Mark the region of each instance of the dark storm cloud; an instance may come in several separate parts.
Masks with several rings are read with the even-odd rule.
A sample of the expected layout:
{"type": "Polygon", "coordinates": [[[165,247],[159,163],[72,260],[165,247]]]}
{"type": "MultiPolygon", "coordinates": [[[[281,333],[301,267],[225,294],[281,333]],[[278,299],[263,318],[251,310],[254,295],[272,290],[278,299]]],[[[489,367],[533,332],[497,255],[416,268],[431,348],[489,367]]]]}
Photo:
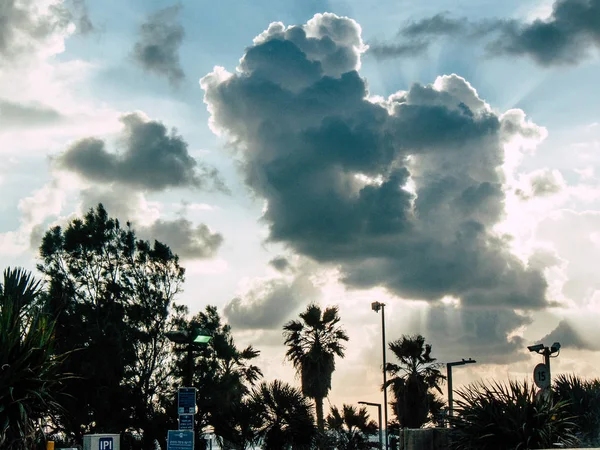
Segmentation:
{"type": "Polygon", "coordinates": [[[17,103],[6,100],[0,99],[0,130],[10,128],[20,128],[44,125],[53,124],[61,120],[62,116],[55,110],[42,105],[17,103]]]}
{"type": "Polygon", "coordinates": [[[258,282],[242,296],[233,299],[227,303],[224,309],[224,313],[229,323],[236,329],[280,329],[286,321],[290,319],[299,308],[311,301],[317,300],[319,292],[310,281],[306,273],[301,272],[291,280],[277,278],[258,282]]]}
{"type": "Polygon", "coordinates": [[[541,339],[539,342],[549,346],[555,342],[559,342],[562,348],[569,348],[581,350],[589,350],[596,351],[600,349],[599,344],[593,344],[584,340],[570,323],[565,320],[562,320],[555,329],[541,339]]]}
{"type": "Polygon", "coordinates": [[[158,11],[149,16],[145,22],[140,26],[138,40],[135,44],[133,52],[134,60],[145,70],[167,78],[171,84],[177,85],[185,76],[180,64],[179,55],[179,50],[184,38],[184,29],[178,21],[178,15],[182,6],[178,4],[158,11]]]}
{"type": "Polygon", "coordinates": [[[383,286],[402,297],[435,301],[447,295],[459,297],[465,305],[506,305],[517,308],[544,308],[546,283],[541,271],[529,267],[510,253],[508,240],[493,233],[493,228],[503,217],[503,180],[500,169],[504,161],[504,144],[517,136],[536,135],[535,125],[528,125],[518,109],[498,117],[478,96],[475,90],[463,79],[455,75],[441,77],[432,85],[416,85],[383,101],[368,101],[366,83],[357,73],[363,48],[358,24],[349,19],[328,14],[316,16],[304,26],[285,28],[280,24],[272,24],[247,51],[240,65],[242,72],[231,76],[219,68],[201,80],[213,127],[241,146],[246,183],[268,202],[263,218],[270,226],[270,241],[285,243],[298,252],[321,262],[339,266],[346,284],[362,288],[383,286]],[[271,40],[287,42],[277,44],[278,51],[290,50],[283,58],[267,58],[274,48],[271,40]],[[247,55],[252,54],[253,65],[243,64],[247,55]]]}
{"type": "Polygon", "coordinates": [[[60,2],[49,7],[47,11],[40,11],[39,6],[35,0],[1,0],[0,5],[0,65],[10,62],[27,55],[37,46],[43,46],[46,39],[50,38],[53,34],[65,32],[70,23],[75,23],[78,31],[83,34],[92,30],[93,26],[88,14],[86,5],[84,0],[71,0],[60,2]]]}
{"type": "Polygon", "coordinates": [[[189,155],[187,142],[173,130],[169,131],[161,122],[149,120],[140,113],[130,113],[120,117],[124,127],[122,138],[123,151],[114,153],[107,150],[105,140],[91,137],[76,141],[66,152],[59,156],[58,161],[61,166],[75,172],[92,181],[107,183],[115,182],[136,188],[156,191],[174,187],[214,188],[222,191],[226,189],[216,169],[198,163],[189,155]]]}
{"type": "Polygon", "coordinates": [[[463,18],[451,18],[444,14],[438,14],[432,17],[409,23],[398,32],[397,42],[384,44],[375,43],[371,45],[374,55],[380,59],[408,55],[400,53],[396,54],[388,49],[408,47],[419,43],[426,46],[433,40],[440,37],[448,37],[473,40],[482,39],[487,42],[486,48],[489,55],[508,55],[529,56],[539,64],[545,66],[577,63],[589,55],[590,51],[600,49],[600,2],[596,0],[558,0],[554,3],[551,15],[545,19],[537,19],[528,23],[516,20],[500,19],[491,19],[473,22],[463,18]]]}
{"type": "Polygon", "coordinates": [[[137,223],[140,216],[145,214],[143,208],[148,207],[142,194],[116,188],[116,187],[100,189],[96,187],[80,191],[81,209],[85,211],[94,208],[100,203],[104,205],[110,216],[119,219],[122,224],[132,222],[137,235],[141,238],[152,241],[156,239],[166,244],[181,258],[185,260],[210,258],[216,255],[224,240],[221,234],[213,231],[205,224],[196,225],[189,220],[183,217],[172,220],[157,219],[149,225],[143,226],[137,223]]]}

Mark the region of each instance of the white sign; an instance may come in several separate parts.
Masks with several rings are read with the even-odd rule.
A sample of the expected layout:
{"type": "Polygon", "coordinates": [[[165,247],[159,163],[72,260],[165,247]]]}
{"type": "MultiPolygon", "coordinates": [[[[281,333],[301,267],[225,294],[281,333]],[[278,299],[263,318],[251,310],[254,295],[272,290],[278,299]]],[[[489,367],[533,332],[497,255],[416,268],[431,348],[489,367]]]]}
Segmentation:
{"type": "Polygon", "coordinates": [[[98,450],[114,450],[112,437],[103,437],[99,438],[99,445],[98,450]]]}
{"type": "Polygon", "coordinates": [[[547,366],[543,363],[539,363],[541,364],[536,365],[533,372],[534,382],[539,389],[544,389],[550,387],[550,379],[549,372],[547,366]]]}

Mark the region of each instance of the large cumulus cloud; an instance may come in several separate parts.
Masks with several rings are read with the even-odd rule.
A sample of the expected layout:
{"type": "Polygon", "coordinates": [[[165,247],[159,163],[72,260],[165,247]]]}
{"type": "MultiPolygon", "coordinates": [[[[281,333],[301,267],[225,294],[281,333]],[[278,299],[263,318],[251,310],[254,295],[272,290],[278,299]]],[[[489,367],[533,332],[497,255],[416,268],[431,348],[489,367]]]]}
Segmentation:
{"type": "Polygon", "coordinates": [[[546,18],[526,22],[514,19],[487,19],[479,21],[471,21],[465,18],[454,18],[442,13],[407,24],[398,32],[398,41],[384,44],[373,43],[374,54],[380,58],[408,56],[407,48],[420,48],[422,54],[432,41],[441,36],[465,39],[484,39],[487,43],[487,53],[492,56],[507,55],[528,56],[541,65],[545,66],[577,63],[589,56],[592,51],[600,49],[600,3],[596,0],[557,0],[553,3],[551,14],[546,18]]]}
{"type": "Polygon", "coordinates": [[[275,22],[248,47],[235,75],[219,67],[201,80],[214,131],[226,135],[241,148],[245,181],[267,204],[263,219],[270,225],[270,241],[285,243],[296,251],[318,261],[339,266],[346,284],[357,287],[383,286],[403,297],[433,301],[449,295],[460,298],[464,305],[506,305],[516,308],[539,308],[545,306],[546,281],[539,270],[531,268],[510,253],[507,237],[496,235],[492,229],[503,218],[504,182],[501,169],[506,145],[541,135],[537,126],[526,121],[523,112],[516,110],[497,115],[466,80],[456,75],[444,76],[429,85],[414,84],[408,91],[398,92],[385,99],[370,98],[365,80],[359,76],[360,56],[365,50],[359,25],[351,19],[320,13],[304,25],[287,27],[275,22]]]}
{"type": "Polygon", "coordinates": [[[157,191],[175,187],[184,187],[207,188],[227,191],[216,169],[198,162],[189,154],[187,142],[173,130],[169,131],[163,123],[151,120],[142,113],[137,112],[127,114],[121,117],[124,128],[122,136],[122,152],[111,152],[107,150],[105,140],[94,137],[89,137],[77,141],[56,159],[60,166],[74,172],[91,181],[105,183],[114,183],[139,189],[157,191]]]}

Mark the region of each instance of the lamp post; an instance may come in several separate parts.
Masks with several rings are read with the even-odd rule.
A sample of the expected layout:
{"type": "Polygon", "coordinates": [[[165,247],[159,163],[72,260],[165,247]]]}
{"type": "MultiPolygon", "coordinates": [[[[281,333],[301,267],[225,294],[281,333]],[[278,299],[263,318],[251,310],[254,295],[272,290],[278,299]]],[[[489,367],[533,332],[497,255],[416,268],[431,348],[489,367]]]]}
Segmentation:
{"type": "Polygon", "coordinates": [[[186,373],[185,384],[190,387],[192,386],[194,361],[193,358],[193,351],[196,345],[209,343],[212,338],[212,336],[210,332],[204,329],[199,328],[195,328],[190,331],[186,330],[178,330],[170,331],[165,334],[168,339],[175,343],[187,345],[187,365],[188,365],[186,373]]]}
{"type": "Polygon", "coordinates": [[[385,449],[388,449],[388,418],[387,387],[386,385],[387,381],[386,372],[386,352],[385,323],[385,313],[384,315],[385,304],[380,302],[372,302],[371,305],[372,310],[378,313],[381,309],[382,329],[383,365],[383,386],[384,404],[383,402],[385,427],[384,435],[385,449]]]}
{"type": "Polygon", "coordinates": [[[453,396],[452,373],[452,366],[459,366],[472,363],[476,363],[476,361],[470,358],[467,360],[463,359],[460,361],[450,362],[446,364],[447,371],[448,391],[448,418],[452,417],[453,413],[453,396]]]}
{"type": "Polygon", "coordinates": [[[379,434],[379,443],[380,449],[384,450],[383,449],[382,427],[382,416],[381,405],[380,403],[376,403],[361,401],[359,401],[358,404],[373,406],[375,406],[378,408],[378,412],[379,434]]]}
{"type": "Polygon", "coordinates": [[[560,353],[561,344],[558,342],[554,342],[551,347],[544,346],[542,343],[526,347],[530,350],[528,351],[540,354],[544,356],[545,374],[543,370],[539,372],[534,370],[534,381],[536,385],[541,386],[546,385],[549,390],[551,389],[551,381],[550,358],[554,353],[558,353],[553,357],[558,357],[560,353]],[[538,372],[538,376],[544,379],[539,379],[535,378],[535,373],[538,372]]]}

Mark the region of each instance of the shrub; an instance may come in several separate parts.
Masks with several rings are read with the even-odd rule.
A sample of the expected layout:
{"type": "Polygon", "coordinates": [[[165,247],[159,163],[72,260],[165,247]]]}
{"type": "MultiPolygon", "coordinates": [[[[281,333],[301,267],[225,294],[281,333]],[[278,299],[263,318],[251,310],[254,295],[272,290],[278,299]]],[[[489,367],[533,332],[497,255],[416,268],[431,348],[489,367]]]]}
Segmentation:
{"type": "Polygon", "coordinates": [[[537,389],[526,382],[509,381],[506,385],[498,382],[487,383],[479,382],[458,390],[454,417],[450,419],[453,428],[451,438],[451,448],[458,450],[472,450],[529,449],[552,448],[557,444],[568,447],[577,445],[576,425],[569,413],[568,405],[565,401],[552,402],[548,396],[536,394],[537,389]]]}

